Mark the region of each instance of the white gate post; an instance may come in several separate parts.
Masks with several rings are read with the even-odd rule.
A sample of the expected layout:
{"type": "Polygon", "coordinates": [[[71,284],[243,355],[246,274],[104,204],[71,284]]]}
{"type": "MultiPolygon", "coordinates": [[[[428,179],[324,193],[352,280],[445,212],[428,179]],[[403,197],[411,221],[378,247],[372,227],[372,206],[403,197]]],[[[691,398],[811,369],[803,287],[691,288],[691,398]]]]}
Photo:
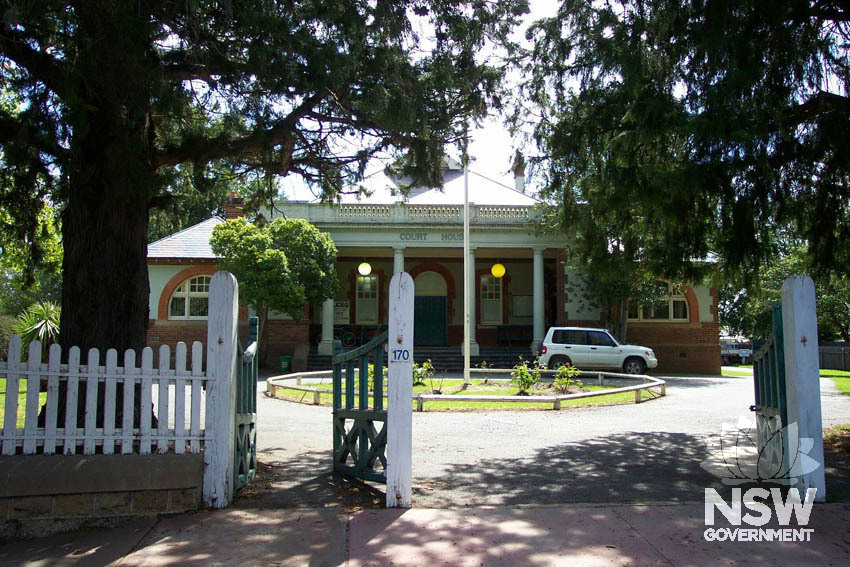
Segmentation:
{"type": "Polygon", "coordinates": [[[799,452],[791,457],[793,465],[789,475],[799,478],[798,488],[803,499],[808,488],[817,488],[815,501],[825,501],[826,497],[819,366],[816,303],[814,283],[808,276],[797,276],[785,280],[782,287],[783,323],[788,424],[797,423],[799,436],[799,452]],[[810,471],[811,466],[805,466],[806,455],[818,463],[817,469],[810,471]],[[809,439],[813,440],[813,445],[808,447],[809,439]]]}
{"type": "Polygon", "coordinates": [[[219,271],[211,278],[209,299],[206,371],[207,377],[205,442],[204,459],[205,466],[203,488],[203,498],[205,505],[216,508],[223,508],[229,504],[233,495],[233,464],[235,413],[235,354],[238,347],[238,285],[234,276],[228,272],[219,271]]]}
{"type": "Polygon", "coordinates": [[[407,272],[399,272],[392,277],[389,289],[389,319],[387,351],[388,371],[387,446],[386,491],[386,504],[388,508],[395,507],[410,508],[412,504],[412,390],[414,311],[414,282],[407,272]]]}

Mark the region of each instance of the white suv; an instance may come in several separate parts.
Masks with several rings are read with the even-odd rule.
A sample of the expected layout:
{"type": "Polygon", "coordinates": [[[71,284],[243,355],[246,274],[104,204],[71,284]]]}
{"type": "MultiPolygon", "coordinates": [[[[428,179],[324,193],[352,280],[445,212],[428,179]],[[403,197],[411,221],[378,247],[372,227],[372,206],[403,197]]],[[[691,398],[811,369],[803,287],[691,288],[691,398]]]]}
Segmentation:
{"type": "Polygon", "coordinates": [[[641,374],[648,368],[656,368],[657,360],[653,351],[648,347],[629,345],[621,345],[604,329],[569,327],[550,327],[544,339],[539,360],[540,365],[550,369],[557,369],[568,363],[580,368],[591,368],[622,369],[623,372],[631,374],[641,374]]]}

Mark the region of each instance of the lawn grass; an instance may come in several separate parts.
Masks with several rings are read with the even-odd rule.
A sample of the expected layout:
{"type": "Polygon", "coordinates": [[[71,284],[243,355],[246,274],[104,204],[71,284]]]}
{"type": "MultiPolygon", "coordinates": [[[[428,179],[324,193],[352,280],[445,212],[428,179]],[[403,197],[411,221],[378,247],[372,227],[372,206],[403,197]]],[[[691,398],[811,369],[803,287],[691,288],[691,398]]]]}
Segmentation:
{"type": "MultiPolygon", "coordinates": [[[[444,380],[440,386],[440,380],[436,379],[430,384],[413,386],[414,397],[420,394],[430,394],[434,388],[440,388],[443,394],[448,395],[454,394],[474,396],[504,396],[517,394],[517,387],[504,383],[483,383],[483,380],[472,380],[472,386],[466,390],[461,389],[463,381],[458,379],[444,380]]],[[[424,410],[429,411],[474,410],[500,410],[547,409],[552,407],[552,402],[437,401],[424,401],[424,410]]],[[[624,392],[609,395],[583,399],[565,400],[561,401],[561,407],[581,407],[634,403],[634,392],[624,392]]],[[[312,404],[313,398],[312,392],[302,392],[280,388],[276,391],[278,398],[312,404]]],[[[328,391],[320,394],[321,405],[332,405],[332,385],[329,380],[320,384],[310,384],[305,386],[328,391]]],[[[556,395],[554,390],[551,386],[533,389],[532,395],[556,395]]],[[[586,391],[596,391],[612,389],[615,387],[592,385],[584,385],[586,391]]],[[[647,397],[654,394],[643,394],[647,397]]],[[[412,406],[416,407],[415,399],[412,406]]]]}
{"type": "Polygon", "coordinates": [[[721,376],[740,377],[749,377],[753,376],[752,368],[748,371],[743,369],[741,370],[730,368],[723,367],[721,371],[721,376]]]}
{"type": "Polygon", "coordinates": [[[820,373],[821,377],[828,377],[832,379],[836,387],[842,394],[850,396],[850,372],[837,370],[826,369],[822,369],[820,373]]]}
{"type": "MultiPolygon", "coordinates": [[[[27,385],[27,380],[20,380],[18,389],[17,428],[24,428],[25,420],[27,385]]],[[[4,422],[5,416],[6,388],[6,378],[0,378],[0,427],[2,427],[4,422]]],[[[39,394],[39,408],[46,402],[46,393],[43,392],[39,394]]]]}
{"type": "MultiPolygon", "coordinates": [[[[829,369],[820,369],[820,376],[823,378],[831,378],[837,388],[842,394],[850,396],[850,371],[846,371],[829,369]]],[[[722,376],[741,377],[747,377],[752,376],[752,365],[738,365],[738,368],[722,368],[722,376]]]]}

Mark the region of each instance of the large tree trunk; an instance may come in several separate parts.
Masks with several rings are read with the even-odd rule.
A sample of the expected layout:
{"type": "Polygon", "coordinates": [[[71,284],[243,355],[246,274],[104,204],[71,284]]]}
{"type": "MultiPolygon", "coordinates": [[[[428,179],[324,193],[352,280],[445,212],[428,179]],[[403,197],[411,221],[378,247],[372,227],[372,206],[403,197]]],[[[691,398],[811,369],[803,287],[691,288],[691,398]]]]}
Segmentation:
{"type": "Polygon", "coordinates": [[[64,265],[61,325],[61,342],[64,348],[77,345],[85,352],[90,347],[140,350],[144,347],[148,316],[149,287],[146,260],[148,204],[157,182],[151,160],[149,110],[153,72],[149,69],[147,27],[132,3],[84,3],[78,7],[79,23],[78,35],[88,37],[90,41],[79,41],[80,50],[74,54],[75,66],[70,80],[77,98],[70,113],[72,125],[71,153],[76,164],[68,181],[68,203],[63,215],[64,265]],[[114,17],[140,19],[130,34],[127,26],[114,26],[114,17]]]}
{"type": "MultiPolygon", "coordinates": [[[[157,181],[151,158],[152,131],[150,121],[151,88],[155,75],[150,69],[148,27],[136,4],[123,2],[84,2],[77,6],[79,49],[68,57],[75,63],[67,82],[74,95],[69,102],[68,115],[71,127],[70,154],[75,164],[67,181],[67,204],[62,217],[64,252],[60,342],[65,353],[72,346],[80,346],[83,362],[90,347],[100,348],[102,365],[106,349],[115,348],[121,353],[128,348],[137,350],[137,365],[145,345],[148,318],[149,286],[146,259],[149,200],[156,187],[157,181]],[[138,20],[137,26],[115,25],[115,18],[138,20]]],[[[139,424],[141,396],[136,386],[134,422],[139,424]]],[[[98,427],[103,423],[103,389],[98,394],[98,427]]],[[[116,404],[116,423],[121,424],[122,404],[116,404]]],[[[60,424],[64,421],[65,400],[60,400],[60,424]]],[[[85,399],[85,384],[81,384],[79,399],[82,405],[85,399]]],[[[116,394],[119,401],[124,394],[120,386],[116,394]]],[[[78,407],[78,417],[84,416],[83,408],[78,407]]]]}
{"type": "Polygon", "coordinates": [[[89,183],[76,184],[63,219],[64,252],[61,327],[61,342],[64,348],[79,346],[84,353],[90,348],[136,349],[139,353],[145,344],[148,315],[149,289],[146,255],[148,210],[145,197],[130,187],[116,188],[107,175],[93,177],[89,183]]]}

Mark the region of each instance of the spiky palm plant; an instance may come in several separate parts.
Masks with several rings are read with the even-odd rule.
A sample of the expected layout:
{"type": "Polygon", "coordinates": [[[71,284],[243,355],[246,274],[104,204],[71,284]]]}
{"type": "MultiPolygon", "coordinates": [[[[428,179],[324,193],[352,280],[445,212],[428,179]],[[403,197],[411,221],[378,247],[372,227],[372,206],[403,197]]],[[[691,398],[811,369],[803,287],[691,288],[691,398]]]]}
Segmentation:
{"type": "Polygon", "coordinates": [[[14,332],[21,337],[23,347],[25,351],[31,342],[36,340],[41,342],[43,352],[46,352],[50,345],[58,341],[59,335],[59,326],[61,307],[51,302],[39,302],[32,305],[19,316],[17,322],[13,328],[14,332]]]}

